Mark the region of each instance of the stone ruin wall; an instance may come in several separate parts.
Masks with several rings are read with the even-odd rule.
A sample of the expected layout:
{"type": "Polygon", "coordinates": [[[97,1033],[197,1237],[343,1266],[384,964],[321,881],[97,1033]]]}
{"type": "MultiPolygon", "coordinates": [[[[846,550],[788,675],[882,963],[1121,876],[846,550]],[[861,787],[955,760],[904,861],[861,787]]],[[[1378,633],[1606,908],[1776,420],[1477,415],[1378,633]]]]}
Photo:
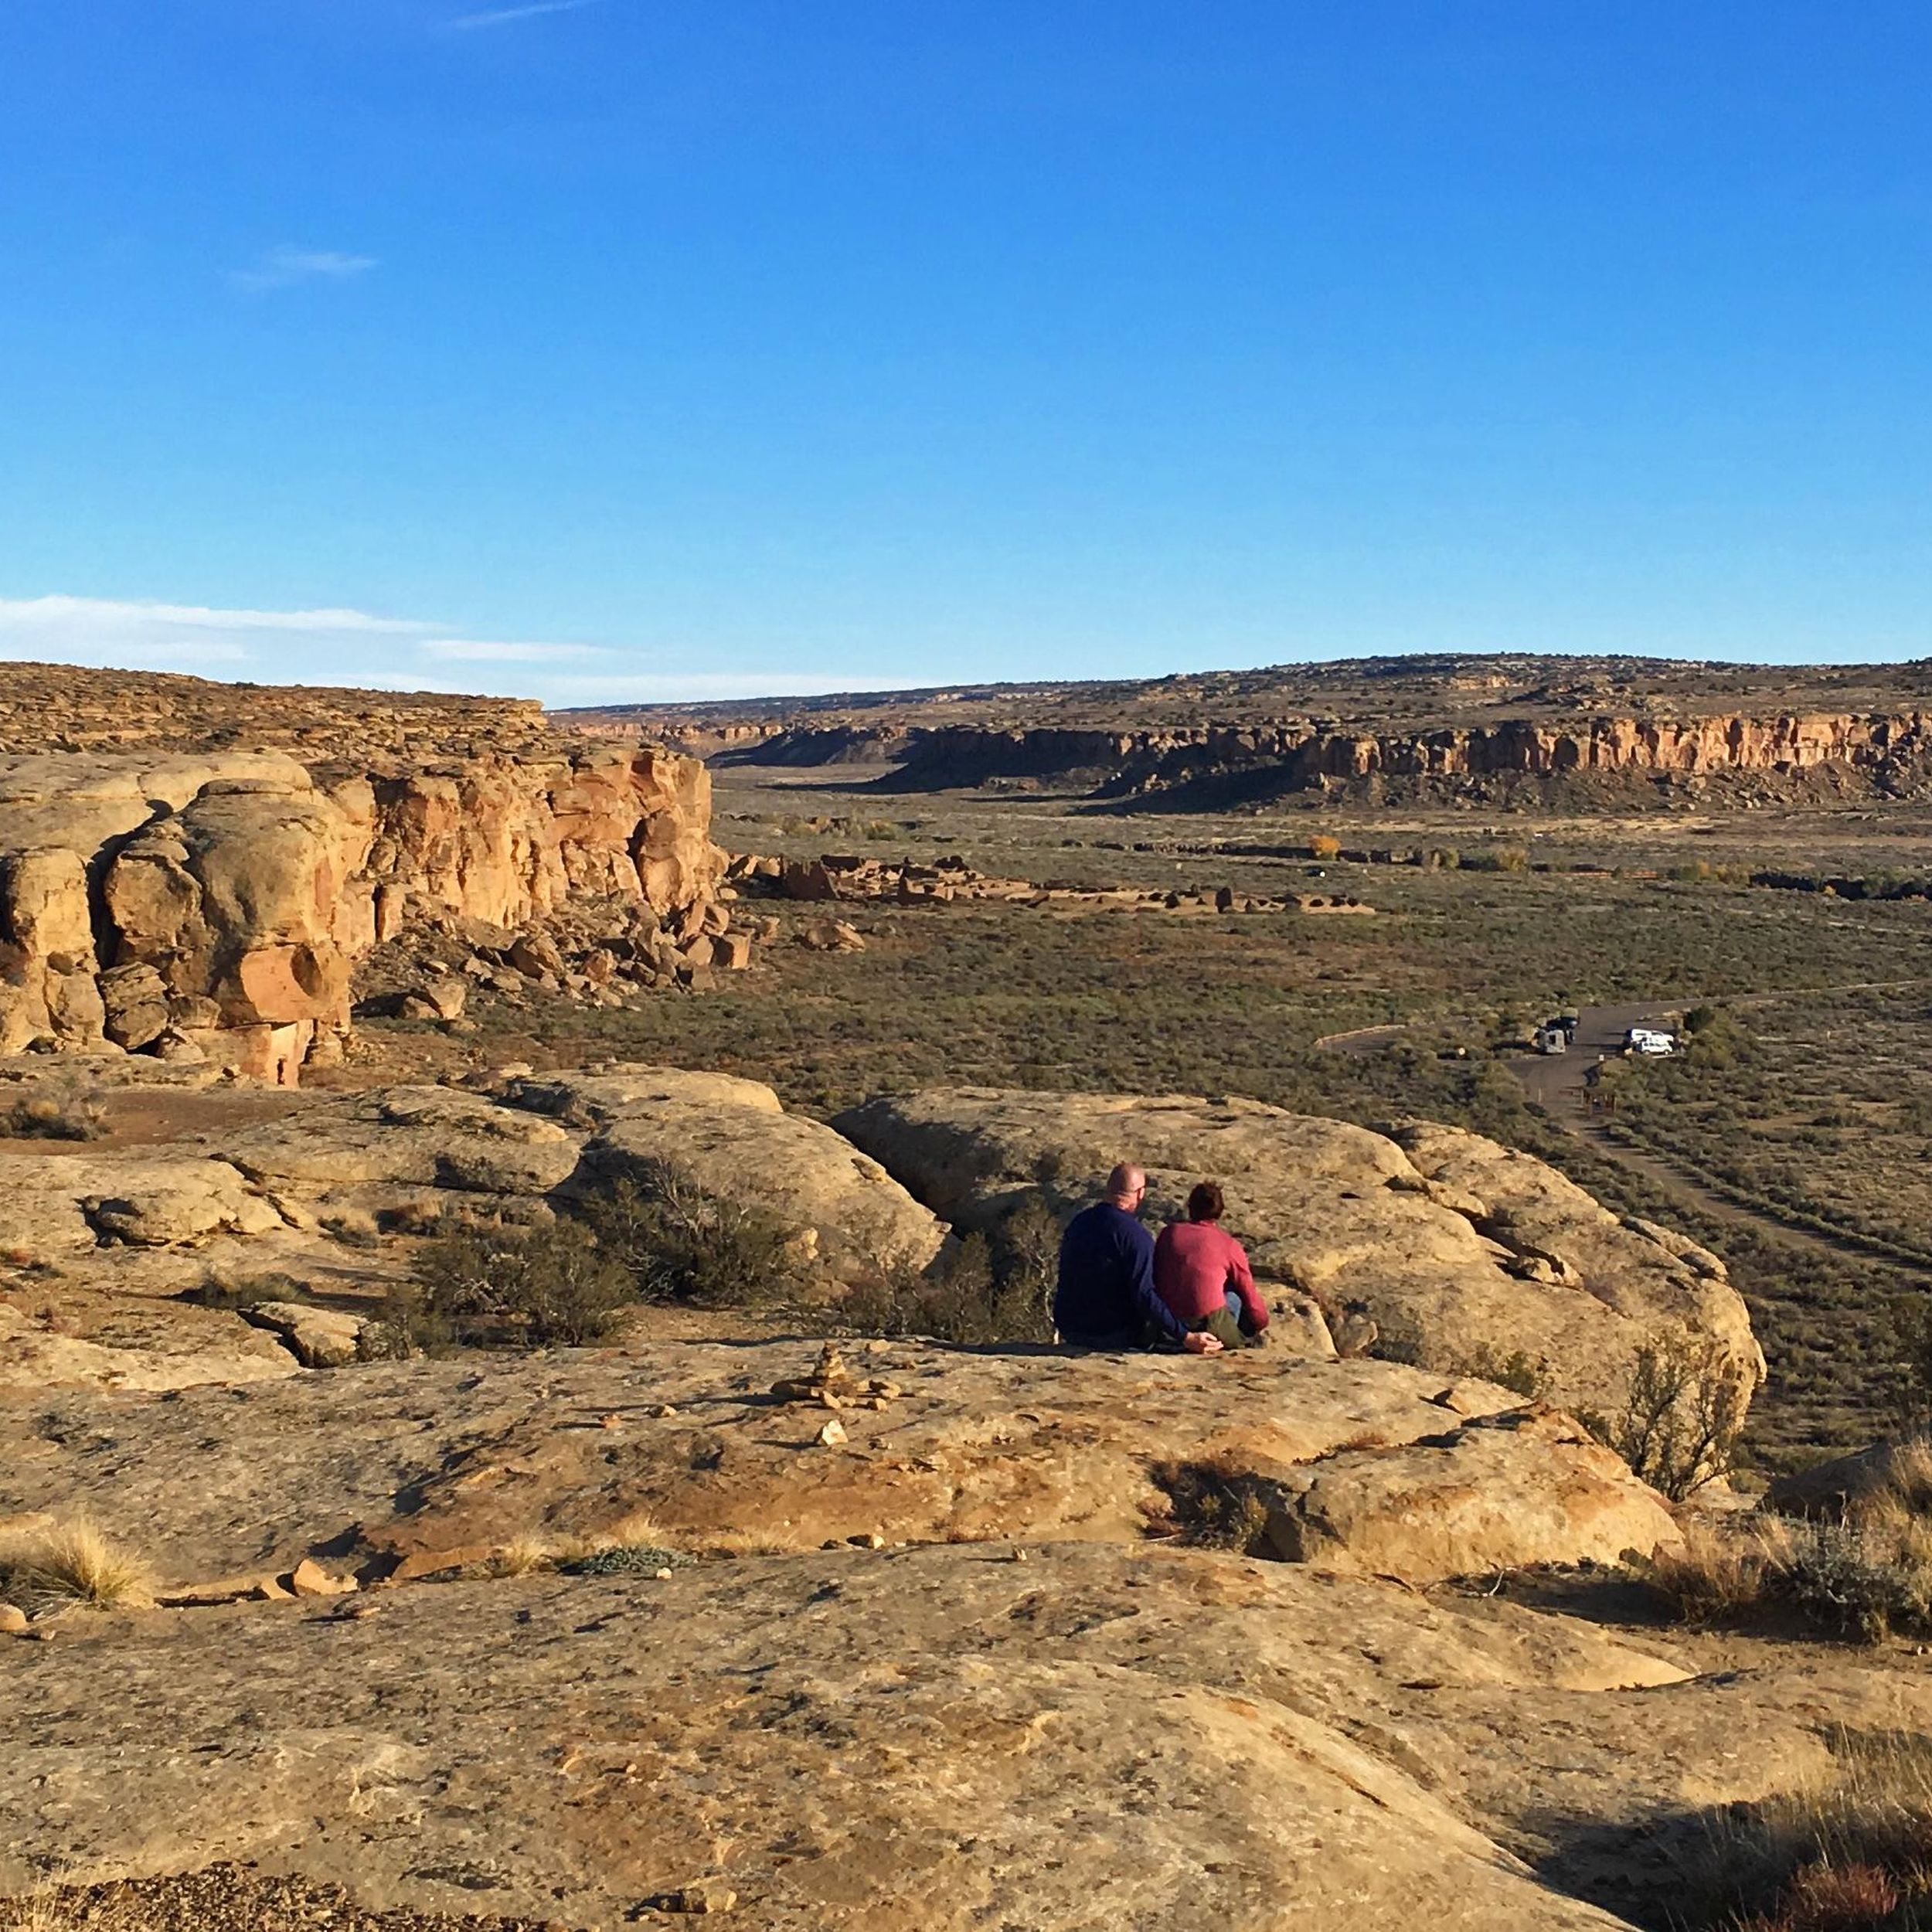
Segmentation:
{"type": "Polygon", "coordinates": [[[628,899],[654,911],[682,937],[700,926],[720,878],[724,858],[711,844],[709,774],[693,759],[654,747],[612,745],[356,770],[270,752],[156,757],[49,756],[0,758],[0,1049],[114,1048],[208,1060],[287,1085],[305,1063],[338,1060],[350,1025],[353,964],[416,916],[440,912],[513,929],[578,898],[628,899]]]}

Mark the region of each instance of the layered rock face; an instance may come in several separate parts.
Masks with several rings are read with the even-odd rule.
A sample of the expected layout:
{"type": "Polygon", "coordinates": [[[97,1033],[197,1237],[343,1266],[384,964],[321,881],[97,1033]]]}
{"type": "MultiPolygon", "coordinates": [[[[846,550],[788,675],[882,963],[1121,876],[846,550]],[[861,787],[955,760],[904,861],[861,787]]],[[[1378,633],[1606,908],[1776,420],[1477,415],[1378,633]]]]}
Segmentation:
{"type": "MultiPolygon", "coordinates": [[[[899,782],[910,787],[975,785],[998,780],[1075,781],[1109,794],[1162,791],[1208,778],[1243,775],[1285,793],[1372,779],[1423,781],[1802,774],[1832,767],[1873,789],[1917,781],[1930,749],[1926,713],[1730,716],[1678,719],[1607,716],[1570,721],[1519,720],[1425,731],[1383,732],[1335,729],[1309,721],[1129,730],[912,725],[897,733],[863,736],[873,755],[903,759],[899,782]]],[[[856,736],[849,726],[803,725],[732,750],[755,762],[810,764],[852,758],[856,736]]]]}
{"type": "Polygon", "coordinates": [[[77,756],[0,759],[0,1053],[39,1041],[213,1057],[286,1084],[318,1047],[332,1053],[349,1026],[352,964],[413,915],[437,911],[512,928],[577,896],[624,899],[695,931],[716,885],[723,860],[709,841],[709,778],[697,761],[660,749],[614,746],[512,756],[498,751],[423,768],[311,767],[276,752],[159,758],[77,756]]]}

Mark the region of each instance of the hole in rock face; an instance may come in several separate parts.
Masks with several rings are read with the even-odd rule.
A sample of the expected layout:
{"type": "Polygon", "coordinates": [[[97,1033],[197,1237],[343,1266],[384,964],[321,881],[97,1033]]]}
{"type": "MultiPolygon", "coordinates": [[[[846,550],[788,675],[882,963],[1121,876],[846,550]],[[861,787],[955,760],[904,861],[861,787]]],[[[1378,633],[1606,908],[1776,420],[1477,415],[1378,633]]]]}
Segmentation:
{"type": "Polygon", "coordinates": [[[290,964],[292,974],[297,983],[306,994],[319,998],[327,989],[327,977],[321,963],[311,947],[304,944],[293,948],[290,964]]]}

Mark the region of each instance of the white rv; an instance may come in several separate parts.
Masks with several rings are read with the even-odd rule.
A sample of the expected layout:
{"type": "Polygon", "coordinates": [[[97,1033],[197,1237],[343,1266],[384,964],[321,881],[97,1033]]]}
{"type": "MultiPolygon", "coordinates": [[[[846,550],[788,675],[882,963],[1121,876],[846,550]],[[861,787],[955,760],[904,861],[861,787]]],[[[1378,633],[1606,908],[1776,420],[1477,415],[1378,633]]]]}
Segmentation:
{"type": "Polygon", "coordinates": [[[1630,1029],[1625,1036],[1624,1047],[1626,1051],[1642,1056],[1668,1056],[1676,1051],[1676,1041],[1674,1034],[1661,1029],[1638,1026],[1630,1029]]]}

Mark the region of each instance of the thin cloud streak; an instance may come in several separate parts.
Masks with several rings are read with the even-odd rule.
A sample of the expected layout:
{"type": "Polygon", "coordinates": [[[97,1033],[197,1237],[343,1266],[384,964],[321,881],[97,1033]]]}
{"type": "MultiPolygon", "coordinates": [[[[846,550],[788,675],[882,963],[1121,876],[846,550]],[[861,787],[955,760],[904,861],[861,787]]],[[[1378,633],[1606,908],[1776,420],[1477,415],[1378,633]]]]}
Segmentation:
{"type": "Polygon", "coordinates": [[[266,251],[253,267],[230,272],[230,280],[234,287],[249,292],[267,292],[317,281],[341,282],[355,279],[377,267],[376,257],[334,250],[308,250],[284,244],[266,251]]]}
{"type": "Polygon", "coordinates": [[[481,12],[457,17],[446,23],[448,31],[464,32],[502,26],[542,15],[577,11],[595,3],[595,0],[529,0],[529,3],[481,12]]]}
{"type": "Polygon", "coordinates": [[[284,611],[175,605],[156,602],[104,600],[49,594],[31,599],[0,599],[0,635],[11,631],[40,632],[64,628],[99,632],[125,626],[242,631],[261,630],[328,633],[423,634],[440,627],[421,621],[382,617],[351,609],[331,608],[284,611]]]}
{"type": "Polygon", "coordinates": [[[888,688],[888,681],[855,679],[849,671],[747,670],[690,672],[679,667],[707,660],[700,648],[666,641],[636,648],[550,641],[453,637],[450,622],[386,616],[342,607],[281,611],[55,595],[0,599],[0,658],[249,679],[259,682],[536,697],[553,708],[671,703],[888,688]]]}
{"type": "Polygon", "coordinates": [[[499,641],[453,639],[434,639],[425,641],[417,647],[425,655],[447,662],[506,663],[544,663],[576,662],[607,657],[613,654],[600,647],[567,643],[499,641]]]}

